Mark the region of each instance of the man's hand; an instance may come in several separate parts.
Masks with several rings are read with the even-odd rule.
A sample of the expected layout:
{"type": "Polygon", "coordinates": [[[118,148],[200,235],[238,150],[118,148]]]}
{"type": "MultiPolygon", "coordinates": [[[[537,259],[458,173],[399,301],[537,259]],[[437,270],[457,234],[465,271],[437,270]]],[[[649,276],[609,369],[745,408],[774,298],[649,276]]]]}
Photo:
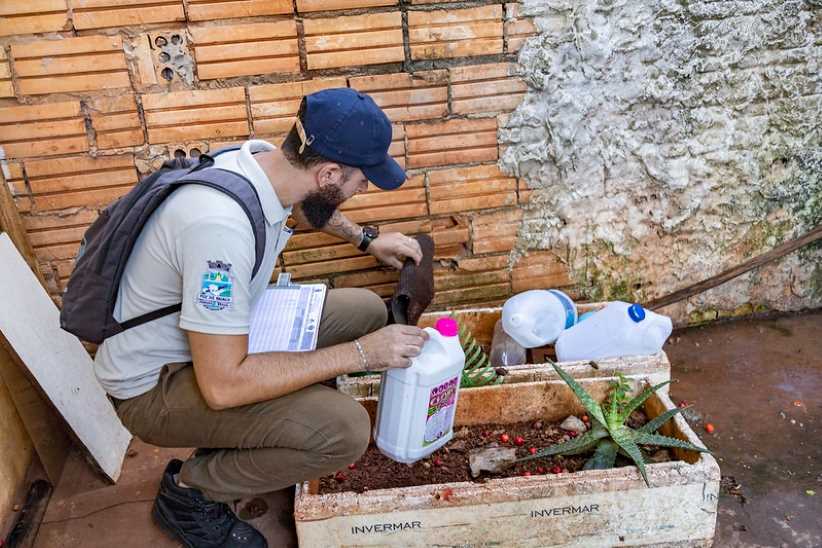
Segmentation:
{"type": "Polygon", "coordinates": [[[414,239],[399,233],[385,233],[380,235],[369,244],[367,251],[382,262],[399,270],[401,270],[406,258],[411,258],[418,266],[422,258],[422,252],[419,243],[414,239]]]}
{"type": "Polygon", "coordinates": [[[423,329],[413,326],[392,324],[359,339],[367,360],[369,371],[382,371],[393,368],[408,368],[411,364],[410,359],[419,355],[424,343],[428,338],[428,334],[423,329]]]}

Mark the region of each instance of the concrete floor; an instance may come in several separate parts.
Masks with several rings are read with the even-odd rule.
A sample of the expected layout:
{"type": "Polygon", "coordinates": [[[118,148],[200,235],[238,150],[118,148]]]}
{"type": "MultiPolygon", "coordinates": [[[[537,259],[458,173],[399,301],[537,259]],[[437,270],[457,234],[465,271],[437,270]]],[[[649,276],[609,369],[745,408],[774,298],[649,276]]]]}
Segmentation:
{"type": "MultiPolygon", "coordinates": [[[[683,399],[694,404],[691,421],[721,463],[724,489],[720,498],[716,547],[822,547],[822,389],[822,312],[810,314],[771,320],[752,320],[692,329],[674,334],[666,349],[673,365],[673,377],[679,380],[670,391],[676,402],[683,399]],[[712,422],[716,429],[712,436],[704,432],[704,422],[712,422]]],[[[169,458],[188,456],[190,449],[161,449],[134,441],[119,484],[112,486],[104,483],[78,455],[69,463],[51,501],[34,545],[39,548],[145,547],[162,548],[178,546],[152,525],[149,514],[161,472],[169,458]]],[[[270,515],[265,515],[254,522],[263,528],[270,515]]]]}

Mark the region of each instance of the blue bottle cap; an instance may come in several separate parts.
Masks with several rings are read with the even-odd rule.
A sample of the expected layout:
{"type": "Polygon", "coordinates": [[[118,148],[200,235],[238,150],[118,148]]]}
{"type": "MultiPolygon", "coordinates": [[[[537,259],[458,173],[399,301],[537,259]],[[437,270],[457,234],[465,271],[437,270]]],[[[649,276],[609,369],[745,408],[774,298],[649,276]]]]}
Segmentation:
{"type": "Polygon", "coordinates": [[[628,310],[628,315],[634,322],[638,323],[644,320],[646,315],[643,307],[640,304],[636,303],[630,306],[628,310]]]}

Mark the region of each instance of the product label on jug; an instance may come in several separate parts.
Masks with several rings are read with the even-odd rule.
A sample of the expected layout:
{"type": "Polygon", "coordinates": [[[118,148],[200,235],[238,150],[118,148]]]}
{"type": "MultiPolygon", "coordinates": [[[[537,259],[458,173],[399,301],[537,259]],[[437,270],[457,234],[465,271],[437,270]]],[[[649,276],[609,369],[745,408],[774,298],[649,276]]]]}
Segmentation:
{"type": "Polygon", "coordinates": [[[459,377],[455,377],[435,387],[431,390],[426,421],[426,425],[423,442],[423,447],[427,446],[435,442],[450,431],[454,416],[456,396],[459,385],[459,377]]]}

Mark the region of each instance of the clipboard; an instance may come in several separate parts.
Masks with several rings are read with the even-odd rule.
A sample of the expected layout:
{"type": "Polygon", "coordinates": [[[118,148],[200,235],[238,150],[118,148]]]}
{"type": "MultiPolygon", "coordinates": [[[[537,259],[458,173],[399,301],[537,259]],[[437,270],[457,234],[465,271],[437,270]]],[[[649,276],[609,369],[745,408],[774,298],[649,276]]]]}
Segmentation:
{"type": "Polygon", "coordinates": [[[251,313],[251,322],[248,339],[249,353],[278,352],[304,352],[316,349],[319,327],[327,291],[325,284],[293,284],[289,273],[280,273],[276,284],[270,285],[256,303],[251,313]]]}

